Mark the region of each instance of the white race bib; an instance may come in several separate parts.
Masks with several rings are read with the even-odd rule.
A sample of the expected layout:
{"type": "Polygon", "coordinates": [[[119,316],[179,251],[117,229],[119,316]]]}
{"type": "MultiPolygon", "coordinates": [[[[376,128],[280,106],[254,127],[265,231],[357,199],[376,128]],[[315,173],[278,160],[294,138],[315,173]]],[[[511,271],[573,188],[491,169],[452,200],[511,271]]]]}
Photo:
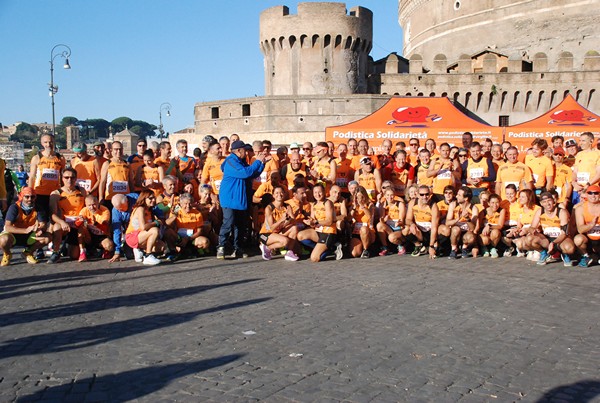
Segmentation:
{"type": "Polygon", "coordinates": [[[55,169],[45,168],[43,168],[42,173],[42,179],[47,180],[54,181],[58,181],[59,179],[59,171],[55,169]]]}
{"type": "Polygon", "coordinates": [[[190,229],[185,229],[181,228],[183,229],[178,229],[177,233],[179,234],[177,235],[184,237],[188,237],[192,235],[193,235],[194,231],[190,229]]]}
{"type": "Polygon", "coordinates": [[[219,192],[222,180],[214,180],[213,184],[214,186],[215,191],[218,192],[219,192]]]}
{"type": "Polygon", "coordinates": [[[484,176],[484,169],[482,168],[473,168],[469,170],[471,179],[483,178],[484,176]]]}
{"type": "Polygon", "coordinates": [[[93,225],[88,225],[88,227],[87,227],[90,232],[95,235],[105,235],[100,229],[93,225]]]}
{"type": "Polygon", "coordinates": [[[113,181],[111,184],[113,193],[127,193],[129,192],[128,183],[127,181],[113,181]]]}
{"type": "Polygon", "coordinates": [[[551,238],[555,238],[559,237],[561,233],[561,229],[557,227],[547,227],[543,229],[544,236],[545,235],[551,238]]]}
{"type": "Polygon", "coordinates": [[[432,224],[430,223],[432,222],[423,222],[417,221],[415,222],[418,228],[423,232],[427,232],[431,231],[432,224]]]}
{"type": "Polygon", "coordinates": [[[91,180],[89,179],[86,180],[82,179],[77,179],[76,181],[76,185],[81,188],[87,191],[90,191],[92,186],[91,184],[91,180]]]}
{"type": "Polygon", "coordinates": [[[361,228],[368,225],[367,223],[357,222],[359,223],[355,223],[353,229],[353,234],[359,234],[361,228]]]}
{"type": "Polygon", "coordinates": [[[450,170],[446,169],[442,169],[437,175],[437,179],[451,179],[452,175],[452,173],[450,170]]]}
{"type": "Polygon", "coordinates": [[[336,178],[335,182],[337,186],[344,188],[346,187],[348,182],[347,178],[336,178]]]}
{"type": "Polygon", "coordinates": [[[591,175],[587,172],[578,172],[577,175],[577,181],[578,183],[583,185],[589,182],[590,176],[591,175]]]}

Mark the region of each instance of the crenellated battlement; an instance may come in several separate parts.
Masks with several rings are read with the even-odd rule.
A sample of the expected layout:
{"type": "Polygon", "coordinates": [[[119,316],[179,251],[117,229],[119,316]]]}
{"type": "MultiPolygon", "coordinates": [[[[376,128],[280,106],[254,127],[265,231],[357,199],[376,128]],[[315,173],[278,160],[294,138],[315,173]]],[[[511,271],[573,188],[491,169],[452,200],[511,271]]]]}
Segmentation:
{"type": "Polygon", "coordinates": [[[353,7],[348,14],[345,3],[299,3],[297,14],[290,14],[288,6],[271,7],[260,14],[260,41],[259,45],[264,57],[265,75],[265,91],[266,95],[319,94],[342,94],[363,93],[367,91],[368,55],[372,47],[372,11],[363,7],[353,7]]]}

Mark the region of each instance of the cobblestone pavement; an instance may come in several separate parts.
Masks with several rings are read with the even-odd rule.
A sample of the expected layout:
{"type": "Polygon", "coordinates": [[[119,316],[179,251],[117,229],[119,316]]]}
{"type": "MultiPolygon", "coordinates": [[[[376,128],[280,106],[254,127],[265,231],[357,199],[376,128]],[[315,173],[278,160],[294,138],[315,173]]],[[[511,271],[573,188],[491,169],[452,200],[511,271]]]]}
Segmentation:
{"type": "Polygon", "coordinates": [[[256,256],[248,259],[219,261],[211,257],[148,268],[131,261],[115,266],[104,262],[44,264],[30,266],[14,257],[14,265],[0,269],[0,401],[59,401],[63,402],[138,401],[269,401],[429,402],[586,401],[600,402],[600,266],[587,269],[567,268],[557,263],[542,267],[518,258],[457,260],[394,256],[313,263],[284,261],[281,256],[268,263],[256,256]]]}

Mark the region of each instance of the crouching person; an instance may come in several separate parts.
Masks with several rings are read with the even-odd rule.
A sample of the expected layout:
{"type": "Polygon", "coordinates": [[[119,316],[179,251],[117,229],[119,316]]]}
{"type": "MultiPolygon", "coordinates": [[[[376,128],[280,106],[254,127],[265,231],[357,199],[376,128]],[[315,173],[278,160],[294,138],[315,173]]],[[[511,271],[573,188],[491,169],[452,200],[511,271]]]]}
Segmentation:
{"type": "Polygon", "coordinates": [[[30,264],[36,264],[38,261],[33,254],[34,251],[48,244],[50,240],[48,235],[45,231],[47,218],[40,214],[35,209],[35,193],[32,187],[25,187],[21,189],[18,200],[15,204],[11,204],[6,214],[4,231],[0,235],[0,247],[4,251],[0,266],[9,266],[12,257],[11,248],[15,246],[23,246],[25,249],[22,254],[26,261],[30,264]]]}
{"type": "Polygon", "coordinates": [[[261,254],[264,260],[271,260],[273,249],[286,249],[285,260],[292,261],[296,261],[299,259],[294,250],[297,246],[296,238],[298,234],[298,228],[295,224],[291,207],[284,204],[284,200],[287,193],[282,186],[276,186],[273,190],[273,201],[266,206],[265,211],[265,220],[260,231],[259,237],[261,254]]]}
{"type": "Polygon", "coordinates": [[[110,211],[104,206],[99,204],[98,198],[92,194],[85,197],[85,206],[80,212],[80,216],[83,220],[82,236],[85,247],[80,253],[79,262],[87,261],[87,251],[92,249],[103,248],[102,259],[110,259],[114,250],[114,245],[109,236],[109,225],[111,220],[110,211]]]}
{"type": "Polygon", "coordinates": [[[153,210],[156,205],[156,197],[152,191],[143,189],[133,207],[125,238],[127,244],[133,249],[135,261],[147,265],[156,265],[160,263],[159,259],[155,257],[154,253],[164,251],[164,243],[159,239],[161,222],[154,215],[153,210]]]}
{"type": "Polygon", "coordinates": [[[203,255],[210,246],[210,242],[208,238],[201,235],[204,225],[204,221],[202,213],[197,209],[191,206],[194,201],[193,196],[189,193],[185,193],[179,196],[179,208],[176,213],[171,214],[165,222],[167,226],[175,225],[178,237],[178,242],[179,252],[186,248],[193,247],[197,250],[199,255],[203,255]]]}

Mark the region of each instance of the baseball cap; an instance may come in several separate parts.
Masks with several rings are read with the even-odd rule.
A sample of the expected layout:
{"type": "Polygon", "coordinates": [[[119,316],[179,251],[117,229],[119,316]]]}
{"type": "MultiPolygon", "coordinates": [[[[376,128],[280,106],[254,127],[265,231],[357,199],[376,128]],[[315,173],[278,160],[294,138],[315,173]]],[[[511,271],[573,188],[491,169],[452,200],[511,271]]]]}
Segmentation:
{"type": "Polygon", "coordinates": [[[94,147],[99,146],[104,146],[104,142],[100,141],[96,141],[93,145],[94,147]]]}
{"type": "Polygon", "coordinates": [[[576,140],[572,139],[570,139],[566,141],[565,144],[566,147],[575,146],[577,146],[577,144],[576,140]]]}
{"type": "Polygon", "coordinates": [[[555,149],[554,147],[553,153],[556,154],[560,154],[564,156],[566,154],[564,149],[561,147],[556,147],[555,149]]]}
{"type": "Polygon", "coordinates": [[[300,147],[298,143],[294,142],[292,143],[291,143],[289,148],[291,149],[289,150],[294,149],[299,149],[300,147]]]}
{"type": "Polygon", "coordinates": [[[234,150],[242,148],[248,149],[252,149],[252,146],[243,142],[244,141],[238,140],[232,143],[230,147],[231,150],[234,150]]]}
{"type": "Polygon", "coordinates": [[[81,142],[77,142],[73,144],[72,150],[75,152],[82,152],[87,150],[87,146],[85,143],[81,142]]]}
{"type": "Polygon", "coordinates": [[[600,192],[600,186],[596,185],[590,185],[586,190],[586,192],[600,192]]]}

